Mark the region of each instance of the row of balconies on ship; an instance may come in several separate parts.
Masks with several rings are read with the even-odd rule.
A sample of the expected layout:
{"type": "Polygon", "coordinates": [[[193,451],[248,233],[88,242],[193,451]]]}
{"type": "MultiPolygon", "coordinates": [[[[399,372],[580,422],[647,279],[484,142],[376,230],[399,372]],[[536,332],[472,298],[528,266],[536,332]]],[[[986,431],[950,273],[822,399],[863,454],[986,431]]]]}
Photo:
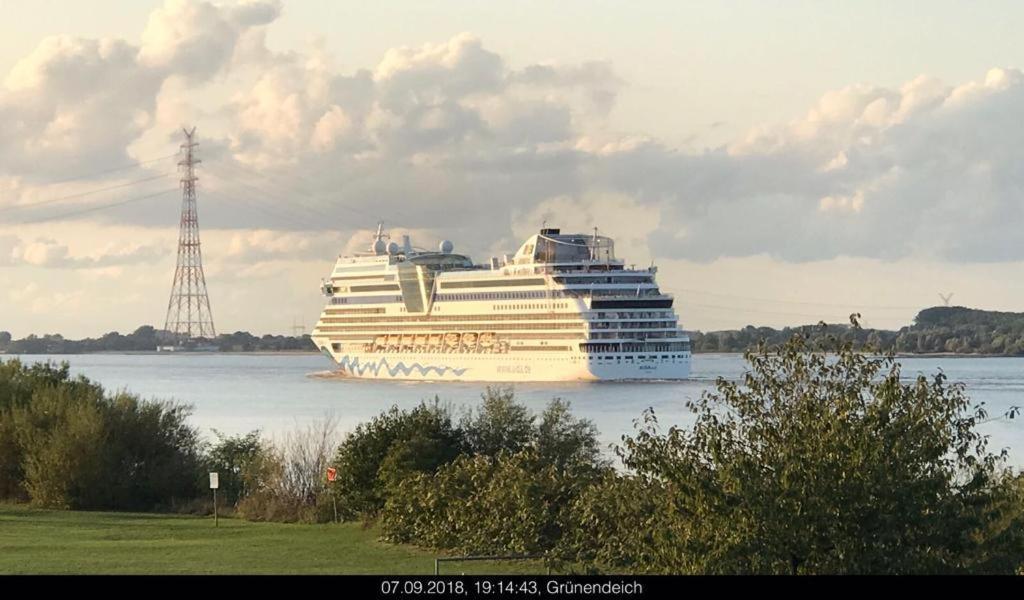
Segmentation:
{"type": "Polygon", "coordinates": [[[583,321],[577,322],[553,322],[499,323],[429,322],[362,324],[317,323],[317,329],[321,331],[419,331],[443,331],[455,328],[472,328],[511,331],[554,331],[577,330],[606,331],[623,330],[640,331],[673,330],[678,328],[677,322],[645,322],[619,323],[617,327],[598,325],[583,321]]]}
{"type": "Polygon", "coordinates": [[[676,329],[674,330],[655,331],[651,330],[640,332],[625,331],[611,332],[591,332],[587,338],[595,340],[647,340],[656,339],[661,340],[688,339],[688,336],[683,331],[676,329]]]}

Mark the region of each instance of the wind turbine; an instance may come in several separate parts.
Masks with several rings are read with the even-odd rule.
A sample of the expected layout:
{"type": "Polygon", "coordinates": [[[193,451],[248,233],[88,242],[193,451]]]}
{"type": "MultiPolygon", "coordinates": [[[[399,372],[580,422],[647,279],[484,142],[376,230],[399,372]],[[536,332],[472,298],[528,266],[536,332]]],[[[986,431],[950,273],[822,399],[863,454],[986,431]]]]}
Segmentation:
{"type": "Polygon", "coordinates": [[[944,306],[948,307],[950,305],[950,301],[954,294],[952,293],[945,294],[939,293],[940,298],[944,301],[944,306]]]}

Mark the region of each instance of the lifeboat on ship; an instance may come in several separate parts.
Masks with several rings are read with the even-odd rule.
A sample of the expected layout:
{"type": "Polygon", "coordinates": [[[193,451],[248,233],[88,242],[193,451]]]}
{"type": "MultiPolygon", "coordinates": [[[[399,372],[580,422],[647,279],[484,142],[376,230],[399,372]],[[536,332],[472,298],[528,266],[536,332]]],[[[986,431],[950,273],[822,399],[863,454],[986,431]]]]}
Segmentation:
{"type": "Polygon", "coordinates": [[[462,337],[463,345],[467,347],[473,347],[476,345],[478,338],[478,334],[474,332],[466,332],[462,337]]]}
{"type": "Polygon", "coordinates": [[[443,338],[442,334],[430,334],[428,340],[428,347],[435,348],[441,346],[443,338]]]}
{"type": "Polygon", "coordinates": [[[480,335],[479,342],[481,347],[488,348],[494,345],[496,341],[496,334],[493,332],[485,332],[480,335]]]}
{"type": "Polygon", "coordinates": [[[458,333],[451,332],[446,334],[444,338],[445,344],[453,347],[458,345],[461,337],[458,333]]]}
{"type": "Polygon", "coordinates": [[[427,344],[428,336],[425,334],[418,334],[414,336],[414,341],[413,343],[414,347],[419,348],[424,346],[427,344]]]}

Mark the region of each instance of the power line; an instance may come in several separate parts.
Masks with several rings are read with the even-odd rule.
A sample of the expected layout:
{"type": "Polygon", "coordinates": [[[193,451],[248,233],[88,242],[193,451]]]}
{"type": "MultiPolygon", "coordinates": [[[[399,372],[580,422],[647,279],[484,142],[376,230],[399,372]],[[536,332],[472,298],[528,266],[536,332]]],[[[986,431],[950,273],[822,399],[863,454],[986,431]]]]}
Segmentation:
{"type": "Polygon", "coordinates": [[[108,191],[129,187],[143,183],[160,179],[174,175],[172,172],[136,180],[129,182],[108,186],[87,191],[49,199],[29,204],[19,204],[0,208],[0,214],[16,210],[29,209],[84,197],[108,191]]]}
{"type": "Polygon", "coordinates": [[[63,213],[42,218],[24,221],[19,224],[35,224],[44,223],[61,220],[80,215],[104,210],[145,200],[173,192],[177,192],[179,188],[175,187],[151,194],[127,199],[111,203],[63,213]]]}
{"type": "MultiPolygon", "coordinates": [[[[247,199],[253,201],[246,206],[251,209],[258,211],[274,219],[281,220],[289,222],[299,230],[307,230],[316,229],[307,222],[303,222],[294,216],[284,212],[281,212],[257,199],[251,196],[247,196],[247,199]]],[[[204,190],[202,194],[204,198],[212,198],[224,202],[231,202],[235,200],[228,195],[224,195],[219,192],[215,192],[208,190],[204,190]]]]}
{"type": "MultiPolygon", "coordinates": [[[[317,200],[321,199],[319,196],[296,186],[286,187],[281,184],[278,179],[257,171],[246,168],[233,161],[218,160],[218,164],[222,165],[248,176],[253,176],[262,178],[266,184],[276,187],[281,191],[287,194],[298,194],[310,199],[317,200]]],[[[340,203],[331,203],[330,206],[334,208],[339,208],[376,221],[382,217],[378,214],[374,214],[340,203]]],[[[393,215],[408,220],[408,216],[398,213],[393,215]]],[[[301,177],[293,174],[293,178],[308,181],[301,177]]],[[[321,213],[324,217],[333,219],[335,217],[321,213]]],[[[307,206],[304,208],[314,210],[307,206]]]]}
{"type": "MultiPolygon", "coordinates": [[[[301,205],[290,203],[279,197],[257,187],[241,182],[225,179],[218,174],[206,172],[227,188],[248,188],[251,192],[237,192],[237,198],[229,196],[236,195],[223,188],[224,195],[217,192],[212,192],[224,200],[248,202],[247,207],[260,209],[261,205],[264,213],[276,218],[288,221],[302,229],[314,230],[322,229],[326,217],[308,210],[302,211],[305,207],[301,205]]],[[[212,191],[206,188],[203,193],[208,196],[212,191]]]]}
{"type": "MultiPolygon", "coordinates": [[[[227,178],[218,173],[206,171],[207,175],[211,175],[216,179],[225,184],[244,187],[275,201],[276,206],[288,209],[300,209],[313,216],[320,227],[311,227],[311,229],[323,228],[324,221],[329,221],[334,220],[332,216],[299,203],[287,200],[283,198],[254,185],[245,182],[227,178]]],[[[250,194],[246,194],[244,197],[255,200],[250,194]]]]}
{"type": "Polygon", "coordinates": [[[71,177],[65,179],[47,182],[42,185],[52,185],[85,179],[90,179],[97,176],[120,171],[128,170],[177,156],[177,153],[167,155],[139,161],[133,164],[116,167],[88,174],[71,177]]]}

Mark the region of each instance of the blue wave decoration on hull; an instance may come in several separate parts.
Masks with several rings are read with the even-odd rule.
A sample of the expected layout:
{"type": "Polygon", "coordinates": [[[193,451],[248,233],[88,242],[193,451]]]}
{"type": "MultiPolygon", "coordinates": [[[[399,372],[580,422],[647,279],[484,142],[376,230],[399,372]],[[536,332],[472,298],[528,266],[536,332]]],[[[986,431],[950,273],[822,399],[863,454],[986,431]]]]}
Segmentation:
{"type": "Polygon", "coordinates": [[[408,376],[415,372],[422,376],[428,376],[431,372],[441,378],[449,373],[459,376],[463,375],[468,369],[443,366],[422,365],[418,362],[407,365],[400,361],[396,365],[391,365],[386,358],[370,362],[362,363],[358,357],[343,356],[336,361],[342,369],[362,376],[368,371],[372,372],[375,377],[379,377],[382,369],[386,371],[390,377],[395,377],[399,375],[408,376]]]}

